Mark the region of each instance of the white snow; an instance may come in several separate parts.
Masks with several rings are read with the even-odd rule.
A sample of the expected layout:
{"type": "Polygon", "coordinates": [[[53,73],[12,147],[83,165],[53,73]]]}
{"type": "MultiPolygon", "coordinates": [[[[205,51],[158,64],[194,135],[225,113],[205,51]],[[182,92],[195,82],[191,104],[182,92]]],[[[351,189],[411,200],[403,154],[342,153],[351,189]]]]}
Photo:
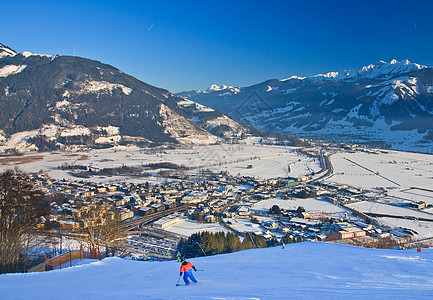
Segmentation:
{"type": "Polygon", "coordinates": [[[45,136],[51,139],[51,140],[55,138],[60,129],[59,126],[53,125],[55,124],[52,124],[48,125],[44,125],[40,130],[40,134],[45,136]]]}
{"type": "Polygon", "coordinates": [[[255,204],[251,208],[251,210],[262,212],[268,212],[270,208],[274,205],[278,205],[281,209],[290,210],[296,210],[300,206],[304,207],[307,212],[322,212],[326,214],[329,213],[343,213],[348,212],[342,208],[331,203],[318,197],[319,198],[297,199],[290,200],[276,199],[263,200],[255,204]]]}
{"type": "Polygon", "coordinates": [[[2,58],[6,56],[15,56],[17,53],[11,49],[7,47],[3,46],[5,45],[0,44],[0,58],[2,58]]]}
{"type": "Polygon", "coordinates": [[[120,131],[119,127],[113,126],[109,125],[111,126],[99,127],[96,128],[99,130],[105,130],[109,136],[111,136],[118,135],[120,131]]]}
{"type": "Polygon", "coordinates": [[[216,84],[212,84],[207,90],[208,91],[220,91],[225,90],[233,87],[226,85],[222,85],[220,86],[216,84]]]}
{"type": "MultiPolygon", "coordinates": [[[[176,139],[181,143],[188,144],[207,145],[215,143],[218,139],[217,137],[212,135],[198,127],[192,124],[184,117],[178,114],[174,111],[164,104],[160,104],[160,114],[163,119],[162,125],[164,126],[166,132],[170,133],[170,135],[176,139]],[[183,129],[180,133],[179,128],[183,129]]],[[[202,109],[205,109],[204,105],[202,109]]]]}
{"type": "Polygon", "coordinates": [[[364,188],[374,188],[378,187],[385,188],[394,188],[405,189],[413,186],[428,188],[433,182],[433,155],[405,152],[391,151],[387,154],[351,153],[341,153],[333,155],[330,158],[334,168],[334,174],[327,181],[342,184],[346,184],[357,187],[364,188]],[[371,170],[371,172],[351,162],[351,160],[371,170]],[[423,176],[416,176],[419,174],[423,176]]]}
{"type": "MultiPolygon", "coordinates": [[[[190,148],[180,148],[173,150],[166,150],[159,153],[148,152],[139,148],[118,146],[108,149],[91,150],[87,152],[71,153],[63,152],[41,153],[45,157],[41,160],[16,163],[22,170],[29,172],[37,172],[42,169],[46,171],[52,178],[61,179],[72,179],[71,175],[66,172],[56,168],[66,162],[70,164],[76,163],[84,165],[92,165],[99,168],[105,168],[125,165],[132,166],[140,166],[144,164],[160,162],[171,162],[181,165],[198,168],[211,169],[215,172],[226,171],[232,174],[237,174],[260,177],[265,179],[289,176],[294,177],[303,177],[311,173],[311,170],[317,173],[321,169],[318,161],[295,152],[293,147],[273,146],[246,144],[233,145],[229,144],[197,146],[190,148]],[[290,173],[288,173],[288,165],[290,165],[290,173]],[[248,170],[248,165],[254,166],[248,170]]],[[[61,129],[53,125],[43,129],[42,133],[52,137],[61,129]]],[[[102,179],[96,176],[88,180],[107,182],[114,179],[109,177],[102,179]]],[[[11,166],[8,165],[0,165],[0,171],[11,166]]],[[[24,159],[30,155],[19,156],[24,159]]],[[[132,180],[130,177],[122,180],[132,180]]],[[[147,181],[147,178],[142,180],[147,181]]]]}
{"type": "Polygon", "coordinates": [[[68,136],[74,136],[85,135],[89,135],[91,134],[90,129],[87,128],[83,126],[79,125],[71,128],[66,128],[61,132],[61,136],[63,137],[68,136]]]}
{"type": "Polygon", "coordinates": [[[247,250],[236,253],[188,259],[201,271],[193,273],[199,283],[188,286],[175,287],[179,279],[180,264],[176,261],[158,262],[143,262],[110,258],[84,265],[41,273],[13,274],[0,274],[0,292],[3,299],[29,299],[29,294],[34,300],[45,299],[195,299],[430,299],[433,292],[433,249],[424,249],[417,253],[416,249],[404,250],[382,250],[316,242],[305,242],[272,248],[247,250]]]}
{"type": "Polygon", "coordinates": [[[0,69],[0,77],[7,77],[10,75],[16,74],[21,72],[28,66],[26,65],[7,65],[1,68],[0,69]]]}
{"type": "Polygon", "coordinates": [[[62,97],[66,98],[70,98],[70,94],[69,91],[65,90],[65,91],[62,95],[62,97]]]}
{"type": "Polygon", "coordinates": [[[121,136],[119,135],[115,135],[117,136],[101,137],[97,138],[95,141],[95,143],[100,144],[113,144],[117,143],[121,140],[121,136]]]}
{"type": "Polygon", "coordinates": [[[70,102],[66,100],[63,100],[56,103],[56,108],[59,109],[64,109],[68,107],[71,103],[70,102]]]}
{"type": "Polygon", "coordinates": [[[132,91],[132,89],[121,84],[106,82],[108,81],[100,81],[88,80],[79,84],[80,89],[77,93],[88,93],[103,92],[107,92],[112,93],[114,89],[120,88],[125,95],[130,95],[132,91]]]}
{"type": "Polygon", "coordinates": [[[25,52],[21,53],[23,56],[27,58],[31,56],[35,56],[48,57],[53,57],[50,55],[42,54],[32,53],[28,51],[23,51],[25,52]]]}
{"type": "Polygon", "coordinates": [[[20,152],[26,151],[34,151],[38,149],[33,145],[28,143],[27,140],[32,137],[36,136],[38,132],[37,130],[32,130],[34,131],[25,131],[14,134],[1,146],[0,147],[0,151],[3,151],[9,149],[14,148],[20,152]]]}
{"type": "Polygon", "coordinates": [[[307,77],[302,77],[294,75],[290,77],[285,79],[281,79],[278,81],[286,81],[294,79],[301,80],[303,80],[307,77]]]}
{"type": "Polygon", "coordinates": [[[204,231],[211,232],[227,232],[228,230],[218,223],[199,223],[196,221],[186,219],[166,228],[164,228],[164,230],[178,234],[187,237],[195,233],[204,232],[204,231]]]}
{"type": "Polygon", "coordinates": [[[280,79],[280,81],[287,81],[293,79],[303,80],[305,79],[313,81],[333,80],[334,81],[347,80],[351,80],[357,78],[370,78],[381,77],[390,78],[395,74],[408,72],[417,70],[427,68],[427,66],[412,63],[406,59],[407,60],[398,61],[394,59],[389,63],[382,61],[379,62],[375,65],[371,64],[363,67],[358,70],[345,70],[338,72],[330,72],[323,74],[319,74],[306,77],[292,76],[286,79],[280,79]]]}

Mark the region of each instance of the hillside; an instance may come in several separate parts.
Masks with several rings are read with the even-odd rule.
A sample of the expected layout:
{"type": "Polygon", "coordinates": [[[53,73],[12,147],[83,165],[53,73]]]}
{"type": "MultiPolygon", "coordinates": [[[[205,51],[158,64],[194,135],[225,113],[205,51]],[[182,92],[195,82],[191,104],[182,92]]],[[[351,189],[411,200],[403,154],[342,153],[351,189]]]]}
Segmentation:
{"type": "Polygon", "coordinates": [[[366,66],[358,70],[348,70],[341,72],[331,72],[308,77],[292,76],[286,79],[274,79],[246,87],[219,86],[215,85],[204,91],[199,90],[179,93],[179,95],[221,111],[240,121],[265,131],[331,140],[331,141],[369,144],[375,146],[382,146],[400,150],[433,153],[433,69],[406,60],[400,61],[393,60],[388,63],[381,61],[374,65],[366,66]]]}
{"type": "Polygon", "coordinates": [[[85,147],[102,148],[120,144],[124,145],[133,144],[144,146],[154,146],[164,144],[208,144],[215,143],[219,137],[238,137],[250,131],[246,127],[217,111],[181,98],[163,89],[144,83],[112,66],[93,60],[70,56],[34,54],[29,52],[18,53],[0,43],[0,152],[11,150],[22,152],[32,150],[80,149],[85,147]]]}
{"type": "Polygon", "coordinates": [[[312,242],[305,242],[281,247],[248,250],[230,254],[191,259],[198,269],[204,270],[194,273],[199,283],[188,286],[176,287],[180,265],[177,261],[159,262],[148,262],[128,261],[117,258],[108,258],[98,262],[65,269],[41,273],[17,274],[0,275],[0,294],[6,299],[28,299],[31,294],[33,299],[230,299],[319,299],[364,299],[368,298],[377,299],[430,299],[433,292],[433,250],[424,248],[420,254],[415,249],[407,250],[381,250],[312,242]]]}

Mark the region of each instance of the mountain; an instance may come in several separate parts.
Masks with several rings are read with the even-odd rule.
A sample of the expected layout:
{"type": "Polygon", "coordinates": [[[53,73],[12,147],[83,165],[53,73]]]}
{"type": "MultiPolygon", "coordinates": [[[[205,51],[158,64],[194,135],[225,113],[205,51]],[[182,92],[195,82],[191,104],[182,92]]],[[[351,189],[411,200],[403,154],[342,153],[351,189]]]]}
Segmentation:
{"type": "Polygon", "coordinates": [[[107,64],[83,58],[70,56],[34,54],[29,52],[18,53],[0,43],[0,152],[4,152],[12,149],[16,151],[37,150],[72,149],[87,147],[109,147],[113,145],[137,144],[147,146],[153,146],[165,144],[207,144],[217,142],[220,138],[240,137],[251,130],[219,112],[174,95],[166,90],[155,87],[140,81],[107,64]]]}
{"type": "Polygon", "coordinates": [[[334,141],[369,144],[403,150],[433,153],[433,69],[404,60],[400,61],[393,60],[388,63],[381,61],[375,65],[370,65],[357,70],[349,70],[341,72],[333,72],[307,77],[293,76],[283,80],[273,79],[248,87],[228,87],[215,90],[183,92],[181,95],[191,100],[221,111],[242,122],[266,131],[284,133],[334,141]]]}
{"type": "Polygon", "coordinates": [[[227,254],[189,259],[199,271],[193,273],[199,283],[176,287],[179,277],[180,264],[176,261],[154,262],[131,261],[112,257],[85,265],[39,273],[15,274],[0,274],[0,291],[3,299],[28,299],[31,292],[32,299],[222,299],[391,299],[430,299],[433,292],[433,282],[431,277],[433,265],[433,249],[422,249],[421,253],[414,249],[406,250],[372,249],[317,242],[305,242],[287,245],[284,250],[280,247],[248,250],[227,254]]]}

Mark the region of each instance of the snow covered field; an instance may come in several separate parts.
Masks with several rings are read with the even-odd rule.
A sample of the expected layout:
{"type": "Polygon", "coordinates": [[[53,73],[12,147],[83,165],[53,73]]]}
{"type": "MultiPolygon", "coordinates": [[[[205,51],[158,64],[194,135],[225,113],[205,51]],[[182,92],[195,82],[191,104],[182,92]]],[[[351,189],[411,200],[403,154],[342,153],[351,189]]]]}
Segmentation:
{"type": "MultiPolygon", "coordinates": [[[[192,148],[181,148],[173,150],[150,150],[133,147],[117,147],[108,149],[92,150],[87,152],[67,153],[61,152],[30,154],[17,157],[8,156],[0,159],[0,170],[17,166],[28,172],[37,172],[41,170],[46,170],[53,179],[75,179],[66,172],[58,169],[63,163],[90,166],[97,168],[105,168],[118,167],[123,165],[132,166],[140,166],[144,164],[163,162],[170,162],[195,168],[209,169],[214,172],[227,171],[235,175],[239,174],[263,178],[292,177],[301,177],[321,169],[318,161],[296,153],[293,147],[258,145],[251,143],[249,144],[228,144],[205,146],[199,146],[192,148]],[[292,171],[288,173],[289,163],[292,171]],[[41,159],[34,158],[41,155],[41,159]],[[251,168],[247,168],[251,164],[251,168]]],[[[126,177],[105,177],[93,176],[90,180],[102,182],[128,180],[126,177]]],[[[144,182],[150,179],[143,179],[144,182]]]]}
{"type": "Polygon", "coordinates": [[[350,207],[365,213],[379,214],[384,215],[374,217],[385,226],[406,228],[412,230],[417,238],[431,238],[433,234],[433,222],[423,221],[422,219],[433,220],[433,209],[419,210],[389,205],[388,203],[398,204],[423,202],[433,204],[433,155],[392,151],[387,154],[347,153],[340,153],[331,156],[331,161],[334,167],[334,174],[326,181],[367,189],[379,189],[386,190],[386,195],[378,201],[382,203],[369,202],[365,201],[348,205],[350,207]]]}
{"type": "Polygon", "coordinates": [[[279,205],[280,209],[289,210],[296,210],[300,206],[304,207],[306,211],[311,212],[335,213],[339,213],[343,214],[347,211],[342,208],[322,199],[319,196],[318,198],[298,199],[291,200],[275,199],[263,200],[255,204],[250,209],[254,211],[264,212],[268,212],[270,208],[274,205],[279,205]]]}
{"type": "Polygon", "coordinates": [[[419,254],[416,249],[404,250],[381,250],[315,242],[306,242],[296,244],[286,245],[285,250],[281,247],[248,250],[230,254],[196,258],[189,260],[201,271],[194,273],[199,283],[178,287],[174,284],[178,281],[180,264],[176,261],[160,262],[143,262],[123,260],[118,258],[108,258],[94,263],[41,273],[13,274],[0,275],[0,294],[2,299],[110,299],[349,299],[430,299],[433,292],[433,249],[423,249],[419,254]]]}
{"type": "Polygon", "coordinates": [[[164,230],[185,236],[186,237],[187,237],[195,233],[204,232],[204,231],[211,232],[227,232],[229,231],[218,223],[199,223],[196,221],[191,220],[187,219],[166,228],[164,228],[164,230]]]}
{"type": "Polygon", "coordinates": [[[424,187],[428,188],[433,186],[433,155],[404,152],[391,151],[387,154],[351,153],[339,153],[331,156],[331,162],[334,168],[334,174],[326,181],[363,188],[368,188],[373,189],[378,187],[383,188],[388,188],[394,190],[403,190],[412,187],[424,187]]]}

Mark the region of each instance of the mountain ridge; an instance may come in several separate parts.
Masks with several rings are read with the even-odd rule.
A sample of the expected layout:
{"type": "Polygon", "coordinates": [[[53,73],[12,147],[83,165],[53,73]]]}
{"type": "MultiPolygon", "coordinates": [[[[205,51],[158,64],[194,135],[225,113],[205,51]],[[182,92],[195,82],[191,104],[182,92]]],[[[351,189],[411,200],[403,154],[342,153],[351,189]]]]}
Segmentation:
{"type": "Polygon", "coordinates": [[[293,76],[286,79],[272,79],[247,87],[239,87],[235,92],[229,88],[220,91],[202,92],[192,91],[179,94],[189,99],[219,110],[244,123],[264,131],[296,135],[342,142],[372,144],[376,146],[389,147],[400,150],[415,151],[433,153],[433,73],[433,69],[404,60],[400,62],[394,60],[389,63],[381,62],[375,65],[370,65],[354,71],[342,73],[333,72],[306,77],[293,76]]]}
{"type": "Polygon", "coordinates": [[[147,146],[155,146],[165,144],[207,144],[217,142],[220,138],[237,137],[249,132],[249,129],[219,112],[209,109],[192,109],[179,104],[184,100],[164,89],[154,87],[124,73],[112,66],[93,60],[70,56],[34,54],[30,52],[17,53],[6,46],[1,45],[0,50],[4,55],[0,57],[0,144],[0,152],[16,149],[20,151],[35,150],[76,149],[86,147],[105,147],[121,144],[137,144],[147,146]],[[17,144],[11,141],[18,134],[23,137],[17,144]],[[213,133],[208,132],[211,128],[213,133]]]}

